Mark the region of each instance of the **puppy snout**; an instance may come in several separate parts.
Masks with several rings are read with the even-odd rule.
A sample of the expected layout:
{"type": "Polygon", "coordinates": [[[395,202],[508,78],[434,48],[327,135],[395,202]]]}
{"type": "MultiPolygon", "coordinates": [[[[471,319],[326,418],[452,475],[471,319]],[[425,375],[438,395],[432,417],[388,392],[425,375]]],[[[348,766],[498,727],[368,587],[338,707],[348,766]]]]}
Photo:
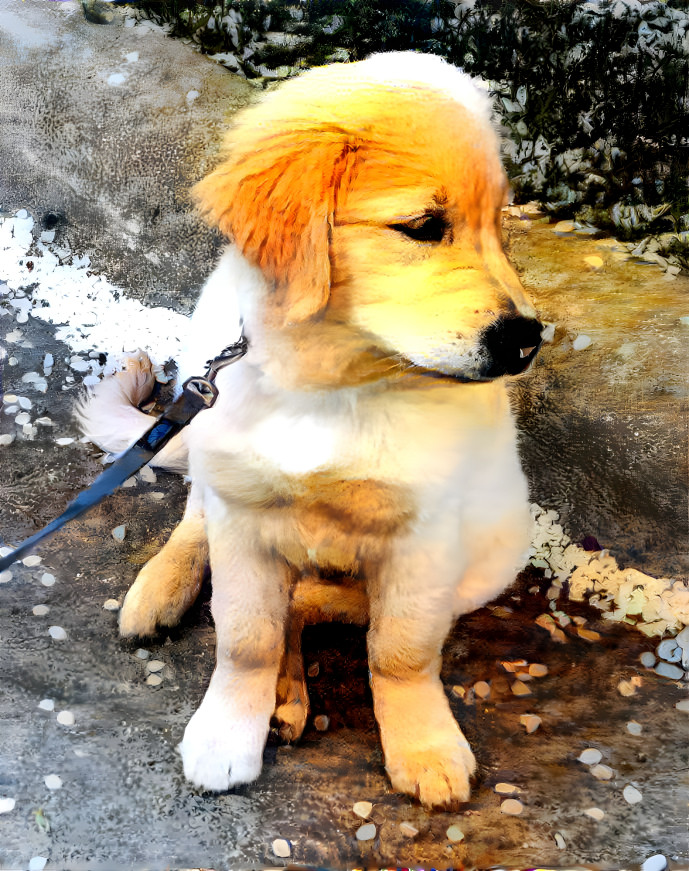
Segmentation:
{"type": "Polygon", "coordinates": [[[542,323],[536,319],[519,316],[512,316],[499,319],[483,332],[482,343],[488,355],[487,368],[484,374],[489,378],[518,374],[524,371],[535,357],[542,342],[541,334],[544,328],[542,323]]]}

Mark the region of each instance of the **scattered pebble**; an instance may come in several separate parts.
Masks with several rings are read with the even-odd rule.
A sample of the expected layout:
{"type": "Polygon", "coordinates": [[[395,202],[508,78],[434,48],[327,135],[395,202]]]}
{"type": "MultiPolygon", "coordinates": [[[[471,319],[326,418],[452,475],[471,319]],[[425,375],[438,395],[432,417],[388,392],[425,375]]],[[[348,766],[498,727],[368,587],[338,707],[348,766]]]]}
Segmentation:
{"type": "Polygon", "coordinates": [[[591,255],[584,258],[584,261],[589,267],[592,271],[596,271],[600,270],[604,266],[604,262],[602,258],[596,255],[591,255]]]}
{"type": "Polygon", "coordinates": [[[642,728],[641,724],[637,722],[632,720],[627,723],[626,726],[628,732],[636,737],[642,733],[642,728]]]}
{"type": "Polygon", "coordinates": [[[661,676],[674,680],[681,680],[684,676],[684,672],[679,666],[664,662],[660,662],[654,669],[655,673],[661,676]]]}
{"type": "Polygon", "coordinates": [[[329,717],[326,715],[319,715],[314,718],[314,724],[315,728],[319,731],[327,731],[329,724],[329,717]]]}
{"type": "Polygon", "coordinates": [[[562,220],[557,223],[551,228],[553,232],[558,233],[569,233],[573,232],[574,228],[574,222],[571,220],[562,220]]]}
{"type": "Polygon", "coordinates": [[[19,412],[15,418],[15,422],[19,425],[29,424],[31,420],[31,416],[26,412],[19,412]]]}
{"type": "Polygon", "coordinates": [[[120,607],[120,602],[116,599],[108,599],[103,603],[103,608],[108,611],[118,611],[120,607]]]}
{"type": "Polygon", "coordinates": [[[540,726],[542,722],[541,718],[539,716],[531,714],[524,714],[520,716],[520,722],[525,728],[528,735],[536,731],[540,726]]]}
{"type": "Polygon", "coordinates": [[[151,656],[149,651],[145,649],[139,648],[135,653],[136,656],[141,659],[147,659],[151,656]]]}
{"type": "Polygon", "coordinates": [[[54,710],[54,701],[51,699],[44,699],[39,702],[38,707],[43,710],[51,712],[54,710]]]}
{"type": "Polygon", "coordinates": [[[418,828],[411,823],[412,822],[404,821],[399,824],[399,828],[402,834],[408,837],[413,838],[417,836],[419,832],[418,828]]]}
{"type": "Polygon", "coordinates": [[[14,441],[15,437],[13,434],[2,434],[0,437],[0,446],[8,446],[14,441]]]}
{"type": "Polygon", "coordinates": [[[46,857],[39,856],[35,856],[30,859],[28,866],[28,871],[43,871],[46,865],[48,860],[46,857]]]}
{"type": "Polygon", "coordinates": [[[557,847],[562,850],[566,849],[566,842],[563,836],[560,832],[555,832],[553,836],[557,847]]]}
{"type": "Polygon", "coordinates": [[[613,778],[614,774],[614,770],[610,767],[604,764],[596,764],[590,769],[592,776],[599,780],[609,780],[613,778]]]}
{"type": "Polygon", "coordinates": [[[122,524],[114,528],[111,532],[112,537],[117,541],[121,541],[125,538],[126,525],[122,524]]]}
{"type": "Polygon", "coordinates": [[[478,698],[485,699],[489,697],[491,693],[491,688],[489,684],[485,681],[479,681],[474,684],[473,689],[475,694],[478,698]]]}
{"type": "Polygon", "coordinates": [[[130,488],[136,486],[137,480],[135,476],[132,476],[124,481],[120,486],[123,488],[130,488]]]}
{"type": "Polygon", "coordinates": [[[523,806],[521,802],[512,798],[503,800],[500,809],[502,813],[510,815],[520,815],[523,810],[523,806]]]}
{"type": "Polygon", "coordinates": [[[646,859],[641,866],[641,871],[664,871],[667,867],[667,859],[661,854],[657,854],[646,859]]]}
{"type": "Polygon", "coordinates": [[[368,823],[361,826],[356,832],[356,836],[357,840],[364,841],[372,840],[376,835],[376,826],[372,823],[368,823]]]}
{"type": "Polygon", "coordinates": [[[34,616],[44,616],[48,614],[50,610],[49,606],[44,604],[40,604],[33,607],[32,612],[34,616]]]}
{"type": "Polygon", "coordinates": [[[528,668],[528,673],[533,677],[545,677],[548,673],[548,668],[546,665],[538,663],[531,663],[528,668]]]}
{"type": "Polygon", "coordinates": [[[307,672],[308,676],[314,678],[319,675],[319,663],[317,662],[309,664],[307,672]]]}
{"type": "Polygon", "coordinates": [[[291,847],[290,842],[285,839],[279,838],[272,841],[272,850],[274,855],[281,858],[288,858],[291,854],[291,847]]]}
{"type": "Polygon", "coordinates": [[[47,788],[51,790],[59,790],[62,786],[62,779],[58,775],[52,774],[48,775],[44,778],[44,782],[47,788]]]}
{"type": "Polygon", "coordinates": [[[572,346],[574,350],[583,350],[587,348],[592,344],[592,340],[590,336],[583,334],[579,334],[574,340],[572,346]]]}
{"type": "Polygon", "coordinates": [[[664,639],[657,647],[656,652],[658,657],[663,660],[672,663],[680,661],[682,654],[682,650],[675,638],[664,639]]]}
{"type": "Polygon", "coordinates": [[[0,583],[7,583],[12,580],[13,574],[9,569],[0,573],[0,583]]]}
{"type": "Polygon", "coordinates": [[[165,497],[165,493],[161,491],[153,491],[148,494],[149,498],[155,501],[162,501],[165,497]]]}
{"type": "Polygon", "coordinates": [[[642,801],[642,795],[640,791],[631,785],[627,785],[623,790],[623,796],[626,801],[630,804],[634,804],[638,803],[642,801]]]}
{"type": "Polygon", "coordinates": [[[159,686],[162,682],[162,677],[157,674],[149,674],[146,680],[146,684],[150,686],[159,686]]]}
{"type": "Polygon", "coordinates": [[[36,419],[34,423],[44,426],[52,426],[53,422],[51,418],[47,416],[43,416],[36,419]]]}
{"type": "Polygon", "coordinates": [[[153,469],[149,466],[145,464],[138,473],[141,480],[147,483],[151,483],[153,484],[157,482],[157,478],[156,474],[153,469]]]}
{"type": "Polygon", "coordinates": [[[353,812],[358,816],[363,819],[368,818],[372,810],[373,806],[370,801],[357,801],[353,806],[353,812]]]}
{"type": "Polygon", "coordinates": [[[515,680],[511,686],[511,690],[514,695],[519,696],[531,695],[531,690],[523,681],[519,680],[515,680]]]}
{"type": "Polygon", "coordinates": [[[602,758],[602,755],[600,751],[594,748],[585,748],[578,757],[578,760],[587,765],[594,765],[600,762],[602,758]]]}
{"type": "Polygon", "coordinates": [[[45,572],[47,573],[43,573],[40,580],[42,585],[47,586],[45,587],[50,587],[54,585],[56,581],[55,575],[45,572]]]}
{"type": "Polygon", "coordinates": [[[61,725],[69,727],[75,725],[75,716],[71,711],[66,710],[60,711],[57,715],[57,722],[61,725]]]}
{"type": "Polygon", "coordinates": [[[600,633],[592,630],[587,629],[581,626],[577,628],[578,635],[586,640],[594,642],[600,641],[601,637],[600,633]]]}
{"type": "Polygon", "coordinates": [[[592,818],[597,821],[602,820],[605,816],[605,812],[601,809],[596,807],[592,807],[585,810],[584,814],[592,818]]]}
{"type": "Polygon", "coordinates": [[[457,825],[452,825],[446,830],[446,835],[449,840],[453,842],[461,842],[464,838],[464,834],[461,830],[457,825]]]}
{"type": "Polygon", "coordinates": [[[61,641],[67,639],[67,632],[60,626],[56,625],[49,627],[49,635],[55,640],[61,641]]]}
{"type": "Polygon", "coordinates": [[[515,785],[505,782],[499,782],[494,786],[494,790],[497,794],[506,795],[513,795],[517,794],[521,791],[519,787],[515,785]]]}
{"type": "Polygon", "coordinates": [[[689,699],[683,699],[685,700],[678,701],[675,705],[676,709],[685,712],[689,712],[689,699]]]}
{"type": "Polygon", "coordinates": [[[72,437],[60,437],[55,439],[55,443],[60,446],[65,446],[73,443],[76,440],[72,437]]]}
{"type": "Polygon", "coordinates": [[[30,555],[22,560],[22,564],[27,567],[34,567],[38,565],[42,562],[42,558],[38,555],[30,555]]]}
{"type": "Polygon", "coordinates": [[[14,808],[16,803],[16,799],[9,797],[0,797],[0,814],[5,813],[11,812],[14,808]]]}
{"type": "Polygon", "coordinates": [[[528,665],[527,660],[521,659],[514,661],[502,661],[501,664],[505,671],[509,673],[516,673],[524,668],[528,665]]]}
{"type": "Polygon", "coordinates": [[[625,680],[621,680],[618,684],[618,690],[621,695],[625,697],[629,697],[635,694],[637,686],[630,681],[625,680]]]}
{"type": "Polygon", "coordinates": [[[164,667],[165,663],[159,660],[152,660],[146,664],[146,670],[150,673],[157,673],[161,671],[164,667]]]}
{"type": "Polygon", "coordinates": [[[640,656],[639,659],[642,665],[646,668],[653,668],[656,662],[656,658],[654,654],[650,651],[643,651],[640,656]]]}

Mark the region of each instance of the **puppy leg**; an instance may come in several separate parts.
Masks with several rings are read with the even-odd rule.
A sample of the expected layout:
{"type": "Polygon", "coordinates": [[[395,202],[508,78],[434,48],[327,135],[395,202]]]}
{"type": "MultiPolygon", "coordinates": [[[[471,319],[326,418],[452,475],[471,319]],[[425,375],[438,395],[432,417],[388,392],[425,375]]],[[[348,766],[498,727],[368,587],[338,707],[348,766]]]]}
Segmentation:
{"type": "Polygon", "coordinates": [[[176,625],[181,617],[196,599],[200,590],[208,560],[208,551],[203,510],[199,496],[192,487],[183,518],[159,553],[144,566],[125,598],[120,614],[119,623],[121,636],[145,636],[154,634],[158,627],[176,625]]]}
{"type": "Polygon", "coordinates": [[[309,709],[309,702],[305,676],[301,643],[304,621],[290,609],[291,613],[289,619],[285,648],[280,668],[277,686],[277,702],[273,718],[277,719],[279,735],[286,742],[298,741],[305,727],[309,709]]]}
{"type": "Polygon", "coordinates": [[[180,748],[186,778],[202,789],[222,791],[240,783],[252,782],[259,775],[271,717],[275,707],[278,671],[283,652],[287,601],[287,571],[280,564],[261,555],[252,548],[254,537],[250,525],[233,519],[220,500],[213,498],[213,505],[206,505],[213,586],[212,610],[217,634],[217,664],[204,699],[186,728],[180,748]]]}
{"type": "Polygon", "coordinates": [[[368,637],[369,663],[375,713],[379,726],[386,766],[393,788],[416,797],[426,806],[450,806],[469,799],[470,777],[475,769],[475,761],[468,743],[453,717],[439,677],[442,645],[453,623],[452,603],[454,588],[448,568],[439,566],[436,556],[410,549],[408,553],[398,553],[371,588],[371,622],[368,637]],[[439,572],[447,571],[445,584],[439,572]]]}

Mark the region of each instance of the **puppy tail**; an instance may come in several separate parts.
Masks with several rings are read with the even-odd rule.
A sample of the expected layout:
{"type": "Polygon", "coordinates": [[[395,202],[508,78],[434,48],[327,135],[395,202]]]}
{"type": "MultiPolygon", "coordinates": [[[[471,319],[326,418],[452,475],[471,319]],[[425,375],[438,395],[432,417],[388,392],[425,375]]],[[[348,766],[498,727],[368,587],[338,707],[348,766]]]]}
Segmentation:
{"type": "MultiPolygon", "coordinates": [[[[78,402],[75,411],[82,432],[92,442],[102,449],[112,453],[120,453],[137,441],[152,424],[154,419],[140,410],[138,406],[149,397],[155,384],[152,363],[146,354],[140,352],[128,358],[122,370],[103,379],[97,386],[78,402]]],[[[150,461],[150,465],[181,473],[187,472],[187,451],[182,432],[150,461]]]]}

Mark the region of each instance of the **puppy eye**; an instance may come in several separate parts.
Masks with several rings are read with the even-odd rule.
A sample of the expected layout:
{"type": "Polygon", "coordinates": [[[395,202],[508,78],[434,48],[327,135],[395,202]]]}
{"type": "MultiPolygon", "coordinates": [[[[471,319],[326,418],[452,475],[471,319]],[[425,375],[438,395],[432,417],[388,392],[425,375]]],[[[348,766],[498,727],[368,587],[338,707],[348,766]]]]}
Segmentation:
{"type": "Polygon", "coordinates": [[[442,241],[447,231],[447,224],[443,217],[439,215],[426,215],[403,223],[391,224],[390,228],[401,233],[411,239],[421,242],[433,242],[437,243],[442,241]]]}

